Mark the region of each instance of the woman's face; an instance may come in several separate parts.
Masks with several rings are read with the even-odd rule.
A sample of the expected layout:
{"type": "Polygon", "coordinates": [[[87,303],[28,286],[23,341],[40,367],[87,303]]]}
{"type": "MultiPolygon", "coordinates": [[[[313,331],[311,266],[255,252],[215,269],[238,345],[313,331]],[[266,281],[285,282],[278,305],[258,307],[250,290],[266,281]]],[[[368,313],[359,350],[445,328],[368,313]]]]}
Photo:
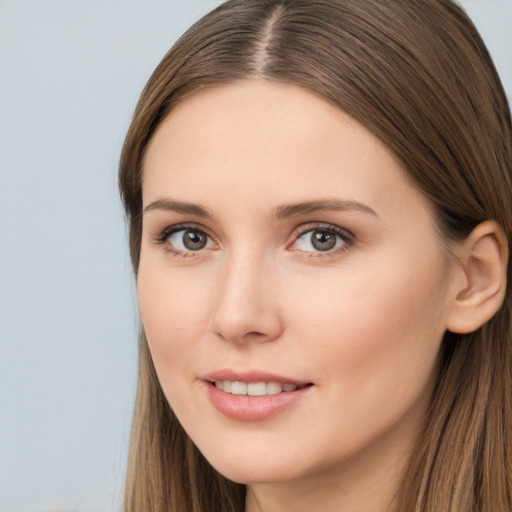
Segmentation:
{"type": "Polygon", "coordinates": [[[409,182],[399,162],[385,146],[355,120],[314,95],[292,86],[255,81],[204,90],[183,101],[161,124],[151,142],[145,159],[143,183],[143,231],[138,287],[141,314],[153,360],[163,391],[183,427],[210,463],[231,480],[248,483],[288,481],[370,471],[378,465],[394,472],[402,464],[425,413],[434,380],[437,358],[455,288],[454,271],[438,238],[428,201],[409,182]]]}

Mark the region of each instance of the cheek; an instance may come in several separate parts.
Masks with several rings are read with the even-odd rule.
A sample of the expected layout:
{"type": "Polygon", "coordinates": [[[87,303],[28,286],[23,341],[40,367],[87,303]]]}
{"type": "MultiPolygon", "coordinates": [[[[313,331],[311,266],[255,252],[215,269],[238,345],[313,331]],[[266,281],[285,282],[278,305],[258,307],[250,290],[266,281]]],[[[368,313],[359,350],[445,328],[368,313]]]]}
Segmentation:
{"type": "Polygon", "coordinates": [[[205,306],[208,301],[208,293],[204,286],[193,284],[201,280],[180,277],[180,273],[173,272],[169,269],[163,269],[157,265],[145,264],[141,259],[137,285],[139,304],[142,321],[155,366],[184,363],[192,342],[200,339],[208,322],[208,317],[205,306]]]}
{"type": "Polygon", "coordinates": [[[317,418],[324,418],[321,428],[326,439],[337,440],[324,446],[324,454],[327,461],[356,452],[385,432],[391,431],[395,425],[403,425],[402,435],[416,428],[425,413],[435,376],[437,356],[444,331],[442,299],[443,283],[439,268],[417,271],[414,267],[402,265],[401,277],[385,271],[385,262],[381,260],[380,271],[348,272],[340,280],[330,279],[306,294],[298,289],[289,290],[295,298],[293,312],[294,323],[293,338],[302,354],[302,363],[313,371],[325,401],[319,401],[312,415],[317,418]]]}
{"type": "Polygon", "coordinates": [[[432,374],[444,331],[444,274],[442,261],[430,256],[430,265],[421,265],[421,260],[406,258],[399,265],[395,259],[388,261],[381,257],[378,264],[368,264],[361,268],[340,273],[338,277],[316,282],[316,286],[307,286],[308,294],[297,289],[290,292],[295,298],[293,312],[296,328],[296,337],[308,345],[309,356],[327,379],[338,379],[353,394],[362,394],[365,386],[379,394],[379,389],[401,393],[404,385],[422,387],[432,374]],[[398,265],[400,272],[393,271],[398,265]]]}

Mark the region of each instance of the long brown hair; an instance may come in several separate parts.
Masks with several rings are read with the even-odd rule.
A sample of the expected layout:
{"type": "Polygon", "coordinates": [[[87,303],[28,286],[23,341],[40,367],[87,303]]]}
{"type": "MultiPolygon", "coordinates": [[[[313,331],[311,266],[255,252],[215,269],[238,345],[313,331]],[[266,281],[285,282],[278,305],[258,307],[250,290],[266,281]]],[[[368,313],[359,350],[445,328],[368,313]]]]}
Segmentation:
{"type": "MultiPolygon", "coordinates": [[[[157,67],[141,95],[122,152],[119,177],[122,196],[130,225],[130,249],[135,275],[139,264],[142,201],[141,178],[145,148],[159,123],[181,100],[203,88],[241,80],[262,79],[297,85],[320,96],[356,119],[382,140],[401,159],[412,181],[432,201],[440,234],[446,239],[463,239],[479,222],[494,218],[503,228],[510,244],[512,237],[512,132],[509,105],[490,56],[475,27],[459,6],[449,0],[229,0],[196,23],[176,44],[157,67]]],[[[507,293],[502,307],[490,321],[474,333],[459,336],[448,332],[443,341],[440,368],[430,408],[399,494],[400,512],[503,512],[512,510],[512,401],[511,270],[509,264],[507,293]]],[[[200,454],[177,421],[160,388],[143,332],[140,345],[140,366],[125,499],[125,512],[239,512],[244,509],[245,488],[220,476],[200,454]]]]}

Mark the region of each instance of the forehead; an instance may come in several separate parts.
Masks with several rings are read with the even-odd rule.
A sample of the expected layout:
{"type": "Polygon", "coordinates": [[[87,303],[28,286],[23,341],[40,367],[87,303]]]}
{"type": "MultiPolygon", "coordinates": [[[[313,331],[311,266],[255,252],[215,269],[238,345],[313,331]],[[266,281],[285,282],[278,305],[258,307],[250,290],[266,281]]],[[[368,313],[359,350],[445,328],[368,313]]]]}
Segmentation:
{"type": "Polygon", "coordinates": [[[213,149],[222,148],[232,142],[242,143],[246,150],[261,142],[268,143],[270,139],[276,142],[267,150],[283,147],[290,135],[296,140],[311,140],[313,135],[325,138],[330,124],[342,122],[345,126],[345,139],[351,131],[355,137],[358,132],[365,132],[366,137],[373,138],[371,133],[365,129],[355,120],[320,97],[299,87],[262,80],[255,80],[211,87],[195,93],[179,103],[163,121],[158,128],[149,145],[149,153],[158,140],[171,134],[175,141],[181,135],[188,138],[187,130],[193,131],[196,138],[201,139],[203,149],[213,149]],[[215,148],[209,147],[207,143],[215,140],[215,148]]]}
{"type": "Polygon", "coordinates": [[[279,200],[307,200],[311,196],[341,195],[347,198],[379,204],[385,202],[391,207],[398,197],[405,199],[420,195],[410,183],[400,162],[384,144],[353,118],[316,95],[295,86],[261,81],[252,81],[219,86],[196,93],[179,104],[161,124],[149,144],[144,165],[143,194],[145,203],[159,194],[180,195],[180,199],[210,201],[217,196],[234,198],[233,193],[247,205],[279,200]]]}

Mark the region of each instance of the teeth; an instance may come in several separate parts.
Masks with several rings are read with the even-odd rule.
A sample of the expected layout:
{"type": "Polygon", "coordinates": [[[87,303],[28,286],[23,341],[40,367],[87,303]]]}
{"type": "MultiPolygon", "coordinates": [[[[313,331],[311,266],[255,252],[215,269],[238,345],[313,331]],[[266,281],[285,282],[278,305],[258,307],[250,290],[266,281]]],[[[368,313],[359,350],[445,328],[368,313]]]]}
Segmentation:
{"type": "Polygon", "coordinates": [[[247,387],[247,389],[248,395],[253,396],[262,396],[266,395],[266,384],[263,382],[259,383],[249,383],[247,387]]]}
{"type": "Polygon", "coordinates": [[[282,384],[273,382],[269,382],[268,384],[267,382],[267,387],[266,391],[268,395],[278,394],[282,392],[283,388],[282,384]]]}
{"type": "Polygon", "coordinates": [[[278,394],[282,392],[289,392],[297,390],[298,386],[294,384],[283,384],[275,382],[267,382],[249,383],[234,381],[215,381],[215,386],[225,392],[237,395],[262,396],[278,394]]]}
{"type": "Polygon", "coordinates": [[[247,383],[242,382],[238,382],[234,381],[236,382],[232,382],[232,386],[231,393],[235,395],[247,395],[247,390],[248,386],[247,383]]]}

